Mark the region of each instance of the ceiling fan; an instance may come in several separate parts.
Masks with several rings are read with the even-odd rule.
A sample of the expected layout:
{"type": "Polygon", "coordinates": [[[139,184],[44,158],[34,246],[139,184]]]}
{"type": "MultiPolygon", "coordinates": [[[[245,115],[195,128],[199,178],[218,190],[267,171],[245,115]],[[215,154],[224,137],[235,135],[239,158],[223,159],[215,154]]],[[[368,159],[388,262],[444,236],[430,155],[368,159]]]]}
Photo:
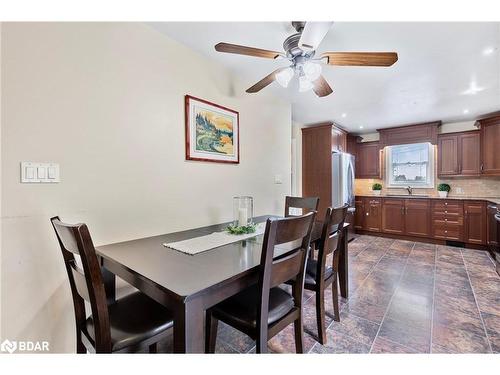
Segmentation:
{"type": "Polygon", "coordinates": [[[318,97],[325,97],[333,92],[329,84],[322,75],[322,64],[341,66],[371,66],[384,67],[393,65],[398,59],[397,53],[393,52],[324,52],[320,58],[314,58],[315,52],[334,22],[291,22],[297,32],[285,39],[283,46],[285,53],[220,42],[214,46],[216,51],[271,59],[286,59],[290,61],[290,66],[278,68],[251,87],[245,91],[249,93],[255,93],[261,90],[276,80],[282,87],[287,87],[294,76],[298,77],[300,92],[304,92],[312,89],[318,97]]]}

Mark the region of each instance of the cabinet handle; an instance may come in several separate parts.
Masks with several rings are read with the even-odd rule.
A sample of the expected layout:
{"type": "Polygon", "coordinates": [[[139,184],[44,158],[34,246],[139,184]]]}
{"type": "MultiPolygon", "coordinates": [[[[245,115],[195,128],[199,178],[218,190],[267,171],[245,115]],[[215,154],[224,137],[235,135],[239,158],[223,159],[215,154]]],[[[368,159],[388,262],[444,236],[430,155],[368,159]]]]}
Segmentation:
{"type": "Polygon", "coordinates": [[[482,163],[480,167],[481,172],[485,171],[484,170],[484,164],[482,163]]]}

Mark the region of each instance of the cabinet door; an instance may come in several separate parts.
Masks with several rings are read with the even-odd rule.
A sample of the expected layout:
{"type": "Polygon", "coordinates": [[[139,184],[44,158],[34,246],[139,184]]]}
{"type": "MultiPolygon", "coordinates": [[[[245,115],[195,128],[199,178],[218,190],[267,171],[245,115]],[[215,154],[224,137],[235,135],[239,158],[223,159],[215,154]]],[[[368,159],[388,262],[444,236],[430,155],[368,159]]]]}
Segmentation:
{"type": "Polygon", "coordinates": [[[497,222],[495,216],[498,211],[497,206],[492,204],[488,204],[487,207],[487,244],[492,248],[496,248],[498,245],[497,222]]]}
{"type": "Polygon", "coordinates": [[[365,213],[366,211],[365,220],[365,224],[366,230],[374,232],[381,232],[381,199],[368,199],[365,202],[365,213]]]}
{"type": "Polygon", "coordinates": [[[461,134],[458,139],[459,141],[459,171],[460,175],[467,176],[478,176],[481,172],[480,168],[481,164],[480,159],[480,133],[477,131],[467,133],[465,134],[461,134]]]}
{"type": "Polygon", "coordinates": [[[357,153],[356,173],[356,177],[361,178],[380,178],[380,157],[379,142],[367,142],[358,144],[357,153]]]}
{"type": "Polygon", "coordinates": [[[438,141],[438,176],[444,176],[457,175],[459,174],[458,151],[458,135],[449,135],[447,136],[439,136],[438,141]]]}
{"type": "Polygon", "coordinates": [[[482,244],[486,244],[486,231],[487,221],[486,210],[486,206],[484,202],[464,202],[464,212],[465,216],[464,220],[465,226],[465,242],[468,243],[482,244]]]}
{"type": "Polygon", "coordinates": [[[412,236],[417,236],[426,237],[430,236],[430,201],[425,199],[407,199],[405,203],[405,234],[412,236]]]}
{"type": "Polygon", "coordinates": [[[344,131],[334,126],[332,126],[332,151],[341,152],[346,152],[347,148],[347,133],[344,131]]]}
{"type": "Polygon", "coordinates": [[[382,231],[386,233],[403,234],[404,232],[404,200],[400,199],[394,199],[384,199],[382,206],[382,231]]]}
{"type": "Polygon", "coordinates": [[[365,223],[364,199],[362,198],[356,198],[355,201],[355,229],[363,229],[365,228],[364,221],[365,223]]]}
{"type": "Polygon", "coordinates": [[[499,150],[500,140],[500,118],[492,122],[485,123],[481,122],[481,146],[482,166],[481,170],[482,174],[500,176],[500,154],[499,150]]]}

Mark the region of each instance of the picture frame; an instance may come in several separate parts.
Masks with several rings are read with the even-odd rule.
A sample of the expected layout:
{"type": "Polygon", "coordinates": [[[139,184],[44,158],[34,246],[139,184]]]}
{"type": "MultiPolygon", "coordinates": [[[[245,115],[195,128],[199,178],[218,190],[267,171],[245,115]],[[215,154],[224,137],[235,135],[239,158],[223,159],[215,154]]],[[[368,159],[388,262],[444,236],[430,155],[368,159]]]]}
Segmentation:
{"type": "Polygon", "coordinates": [[[203,99],[197,98],[190,95],[185,95],[185,112],[186,160],[239,164],[240,160],[239,133],[239,112],[203,99]]]}

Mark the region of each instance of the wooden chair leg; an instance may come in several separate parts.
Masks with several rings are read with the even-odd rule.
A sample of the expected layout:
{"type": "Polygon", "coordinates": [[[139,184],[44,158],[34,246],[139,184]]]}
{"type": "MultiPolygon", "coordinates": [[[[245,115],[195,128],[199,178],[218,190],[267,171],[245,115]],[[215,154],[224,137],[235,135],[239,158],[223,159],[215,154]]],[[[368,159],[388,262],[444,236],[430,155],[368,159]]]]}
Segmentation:
{"type": "Polygon", "coordinates": [[[264,339],[258,337],[256,341],[256,353],[261,354],[269,353],[268,352],[267,337],[264,339]]]}
{"type": "Polygon", "coordinates": [[[334,280],[332,283],[332,293],[334,312],[334,320],[338,322],[340,321],[339,309],[339,305],[337,280],[337,276],[335,274],[334,276],[334,280]]]}
{"type": "Polygon", "coordinates": [[[299,318],[299,319],[295,320],[294,323],[295,340],[296,352],[297,354],[301,354],[304,353],[303,344],[303,330],[302,313],[299,318]]]}
{"type": "Polygon", "coordinates": [[[317,324],[318,336],[318,340],[322,345],[326,344],[326,340],[325,317],[324,294],[324,290],[321,288],[316,291],[316,310],[317,324]]]}
{"type": "Polygon", "coordinates": [[[206,317],[206,326],[205,349],[205,353],[215,353],[216,341],[217,337],[218,325],[218,320],[214,318],[210,312],[207,312],[206,317]]]}
{"type": "Polygon", "coordinates": [[[157,353],[157,343],[155,343],[150,345],[149,346],[149,353],[157,353]]]}

